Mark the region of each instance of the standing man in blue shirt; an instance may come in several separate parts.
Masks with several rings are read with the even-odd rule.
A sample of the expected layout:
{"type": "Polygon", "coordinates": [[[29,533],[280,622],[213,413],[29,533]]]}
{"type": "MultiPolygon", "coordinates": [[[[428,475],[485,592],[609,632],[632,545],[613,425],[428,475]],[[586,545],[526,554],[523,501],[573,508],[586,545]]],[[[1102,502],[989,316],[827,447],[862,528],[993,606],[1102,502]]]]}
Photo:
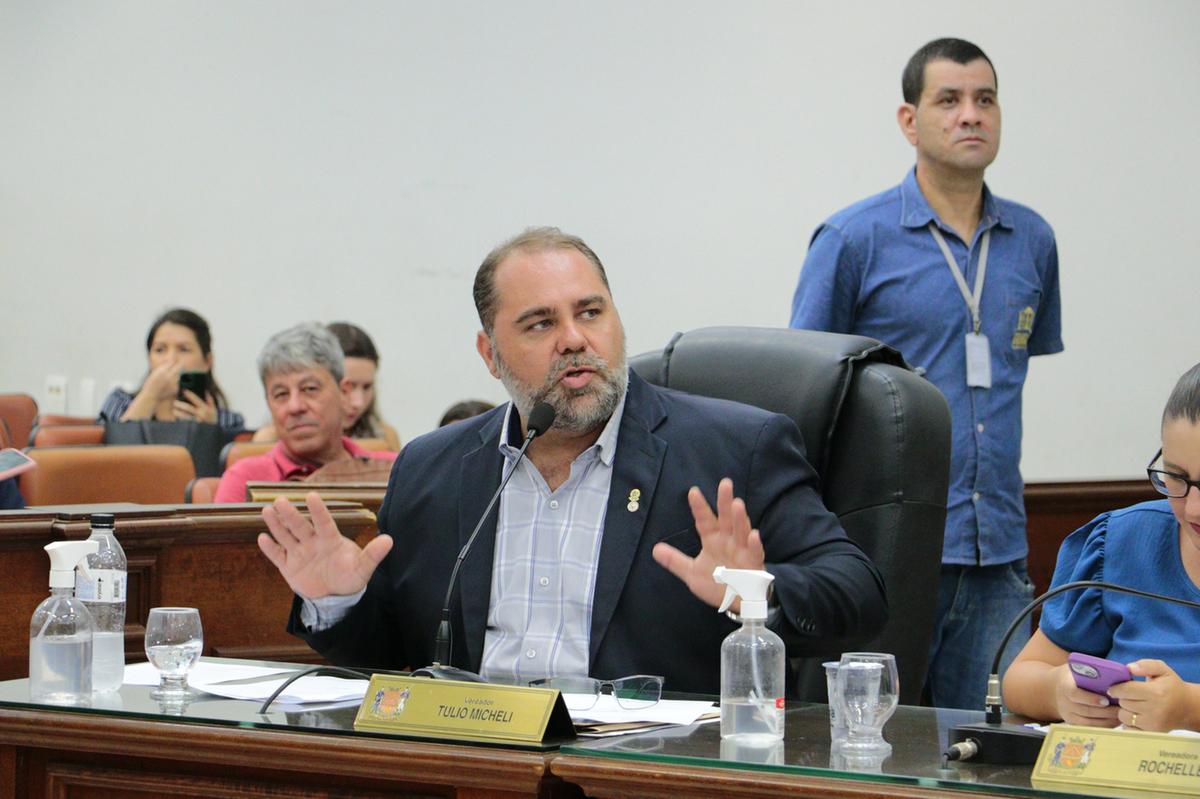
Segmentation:
{"type": "MultiPolygon", "coordinates": [[[[835,213],[814,233],[794,297],[790,326],[870,336],[898,348],[910,363],[922,368],[948,400],[952,418],[952,459],[938,609],[927,688],[935,706],[981,708],[990,662],[1006,626],[1033,594],[1024,563],[1027,552],[1020,460],[1022,390],[1030,356],[1062,351],[1057,253],[1053,231],[1039,215],[1027,207],[993,196],[984,183],[984,173],[1000,149],[1001,118],[994,67],[980,48],[960,39],[936,39],[915,52],[901,77],[904,100],[897,113],[900,129],[916,150],[916,164],[900,185],[835,213]]],[[[1015,640],[1009,651],[1015,655],[1023,642],[1015,640]]]]}

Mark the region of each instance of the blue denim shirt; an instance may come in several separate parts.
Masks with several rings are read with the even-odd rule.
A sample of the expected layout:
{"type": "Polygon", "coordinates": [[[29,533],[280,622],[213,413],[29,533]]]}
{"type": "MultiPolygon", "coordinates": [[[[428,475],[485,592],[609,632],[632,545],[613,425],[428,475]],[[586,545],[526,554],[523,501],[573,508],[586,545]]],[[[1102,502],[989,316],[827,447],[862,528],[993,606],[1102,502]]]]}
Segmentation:
{"type": "Polygon", "coordinates": [[[971,242],[966,243],[934,214],[919,188],[914,168],[898,186],[840,211],[815,230],[793,299],[790,327],[858,334],[875,338],[899,349],[909,363],[921,368],[947,399],[952,416],[952,456],[943,564],[994,565],[1021,559],[1027,554],[1022,480],[1019,471],[1021,439],[1021,393],[1030,356],[1062,351],[1057,251],[1052,228],[1032,209],[993,196],[985,185],[983,216],[971,242]],[[982,332],[989,339],[992,388],[967,388],[965,337],[972,327],[970,311],[927,224],[937,223],[969,286],[973,286],[983,232],[991,230],[987,268],[981,302],[982,332]]]}

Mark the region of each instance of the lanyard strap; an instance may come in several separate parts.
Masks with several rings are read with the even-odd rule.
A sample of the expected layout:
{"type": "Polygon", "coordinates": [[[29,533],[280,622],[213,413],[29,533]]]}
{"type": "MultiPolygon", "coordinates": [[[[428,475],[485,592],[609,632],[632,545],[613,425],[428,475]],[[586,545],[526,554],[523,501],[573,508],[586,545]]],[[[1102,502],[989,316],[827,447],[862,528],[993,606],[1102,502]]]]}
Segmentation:
{"type": "MultiPolygon", "coordinates": [[[[971,313],[974,333],[979,334],[981,329],[980,302],[986,271],[990,237],[990,229],[985,232],[982,239],[980,253],[973,294],[968,288],[962,272],[959,268],[944,238],[933,221],[929,223],[929,230],[939,246],[952,273],[963,297],[971,313]]],[[[968,264],[970,254],[968,250],[968,264]]]]}

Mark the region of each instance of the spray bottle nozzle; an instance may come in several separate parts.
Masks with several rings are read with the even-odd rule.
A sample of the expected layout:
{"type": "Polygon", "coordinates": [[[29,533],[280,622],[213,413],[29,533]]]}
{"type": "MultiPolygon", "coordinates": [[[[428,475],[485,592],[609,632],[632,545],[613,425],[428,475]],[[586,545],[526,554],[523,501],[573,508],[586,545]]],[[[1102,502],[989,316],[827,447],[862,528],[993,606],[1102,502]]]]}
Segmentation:
{"type": "Polygon", "coordinates": [[[730,569],[719,565],[713,572],[713,577],[716,582],[727,586],[724,598],[718,611],[723,612],[728,609],[735,597],[740,596],[742,600],[740,616],[745,620],[765,620],[767,616],[767,592],[775,576],[765,571],[756,570],[730,569]]]}
{"type": "Polygon", "coordinates": [[[98,552],[100,542],[93,540],[63,541],[50,543],[44,547],[51,560],[50,579],[49,584],[51,588],[61,588],[74,587],[75,583],[74,572],[77,566],[89,580],[93,577],[87,564],[87,557],[98,552]]]}

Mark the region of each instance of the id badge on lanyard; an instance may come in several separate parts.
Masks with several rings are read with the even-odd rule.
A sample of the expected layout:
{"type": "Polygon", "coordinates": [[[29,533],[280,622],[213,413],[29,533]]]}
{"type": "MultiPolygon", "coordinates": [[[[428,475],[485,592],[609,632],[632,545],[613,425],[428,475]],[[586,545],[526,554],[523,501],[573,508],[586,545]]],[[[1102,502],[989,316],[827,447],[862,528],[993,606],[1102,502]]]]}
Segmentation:
{"type": "Polygon", "coordinates": [[[965,337],[966,369],[967,387],[991,388],[990,350],[988,339],[981,331],[980,302],[985,277],[990,237],[990,230],[984,231],[973,292],[968,289],[965,278],[958,266],[944,238],[934,223],[930,221],[929,230],[941,249],[950,270],[970,311],[972,320],[972,331],[967,333],[965,337]]]}

